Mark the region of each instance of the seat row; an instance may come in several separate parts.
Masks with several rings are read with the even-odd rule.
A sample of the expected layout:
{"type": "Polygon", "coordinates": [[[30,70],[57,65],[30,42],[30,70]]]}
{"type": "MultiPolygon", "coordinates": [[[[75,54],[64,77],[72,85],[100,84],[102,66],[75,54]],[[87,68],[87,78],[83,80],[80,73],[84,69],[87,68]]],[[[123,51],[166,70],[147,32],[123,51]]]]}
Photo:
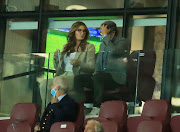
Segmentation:
{"type": "MultiPolygon", "coordinates": [[[[180,115],[174,116],[171,119],[170,105],[169,101],[165,100],[149,100],[145,102],[141,116],[127,117],[127,104],[123,101],[107,101],[102,104],[100,110],[99,117],[95,118],[89,118],[84,121],[84,108],[83,104],[79,104],[77,118],[75,122],[58,122],[53,124],[51,128],[50,132],[82,132],[85,125],[86,125],[87,121],[93,119],[99,121],[102,125],[104,129],[104,132],[160,132],[180,132],[180,115]]],[[[39,112],[36,104],[32,103],[18,103],[13,107],[10,119],[6,120],[0,120],[0,131],[5,132],[10,132],[14,131],[21,132],[32,132],[35,125],[39,118],[39,112]]]]}

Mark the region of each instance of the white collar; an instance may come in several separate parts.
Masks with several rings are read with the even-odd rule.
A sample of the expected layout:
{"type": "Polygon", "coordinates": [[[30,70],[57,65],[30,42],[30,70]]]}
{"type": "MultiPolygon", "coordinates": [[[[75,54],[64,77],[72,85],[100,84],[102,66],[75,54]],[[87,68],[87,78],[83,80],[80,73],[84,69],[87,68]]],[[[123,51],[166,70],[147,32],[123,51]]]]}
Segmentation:
{"type": "Polygon", "coordinates": [[[60,102],[66,94],[64,94],[58,97],[58,101],[60,102]]]}

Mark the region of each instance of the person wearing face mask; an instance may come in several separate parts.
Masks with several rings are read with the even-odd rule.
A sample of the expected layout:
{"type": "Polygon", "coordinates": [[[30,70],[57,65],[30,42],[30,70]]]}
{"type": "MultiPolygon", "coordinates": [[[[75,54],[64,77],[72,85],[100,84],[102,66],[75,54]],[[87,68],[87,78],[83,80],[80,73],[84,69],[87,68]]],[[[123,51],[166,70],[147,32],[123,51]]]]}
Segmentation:
{"type": "Polygon", "coordinates": [[[67,93],[68,91],[68,83],[66,78],[61,76],[59,76],[54,78],[53,84],[51,87],[51,93],[53,97],[53,98],[46,108],[39,123],[34,127],[34,131],[37,132],[49,132],[51,127],[53,123],[57,122],[66,121],[74,122],[76,118],[77,112],[77,104],[69,97],[67,93]]]}

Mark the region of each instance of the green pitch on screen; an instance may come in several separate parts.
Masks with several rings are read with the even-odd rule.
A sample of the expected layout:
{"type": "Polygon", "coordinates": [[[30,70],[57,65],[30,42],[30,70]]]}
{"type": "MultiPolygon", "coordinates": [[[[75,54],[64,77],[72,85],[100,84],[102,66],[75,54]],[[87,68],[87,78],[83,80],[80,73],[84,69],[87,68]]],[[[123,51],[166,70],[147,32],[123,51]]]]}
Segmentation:
{"type": "MultiPolygon", "coordinates": [[[[50,56],[50,62],[49,67],[50,69],[54,69],[53,63],[53,59],[54,53],[56,49],[60,49],[61,52],[64,44],[65,45],[67,43],[67,39],[66,37],[68,33],[66,32],[60,31],[49,29],[48,31],[46,43],[46,53],[51,53],[50,56]]],[[[93,37],[95,36],[91,37],[90,38],[88,41],[89,43],[94,44],[96,49],[96,54],[99,50],[99,47],[101,43],[101,41],[99,37],[93,37]]],[[[48,61],[46,58],[45,63],[45,67],[48,67],[48,61]]],[[[49,77],[52,78],[52,76],[53,75],[49,74],[49,77]]],[[[47,74],[48,73],[45,73],[45,77],[47,74]]]]}

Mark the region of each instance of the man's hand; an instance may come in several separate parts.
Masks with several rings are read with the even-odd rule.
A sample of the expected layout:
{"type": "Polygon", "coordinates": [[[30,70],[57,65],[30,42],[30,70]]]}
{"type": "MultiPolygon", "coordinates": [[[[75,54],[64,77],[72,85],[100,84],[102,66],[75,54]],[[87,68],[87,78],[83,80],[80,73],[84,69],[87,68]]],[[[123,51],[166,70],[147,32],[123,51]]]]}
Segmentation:
{"type": "Polygon", "coordinates": [[[34,130],[35,132],[40,131],[40,125],[38,123],[36,126],[35,124],[34,130]]]}
{"type": "Polygon", "coordinates": [[[110,34],[109,33],[111,29],[109,29],[108,30],[107,25],[102,25],[101,28],[101,33],[104,35],[110,34]]]}
{"type": "Polygon", "coordinates": [[[82,62],[76,59],[71,59],[70,62],[71,65],[76,66],[80,66],[81,63],[82,62]]]}
{"type": "Polygon", "coordinates": [[[54,54],[54,58],[55,60],[58,59],[58,53],[60,53],[60,50],[58,49],[57,48],[54,54]]]}
{"type": "Polygon", "coordinates": [[[51,104],[56,103],[58,103],[58,99],[57,98],[53,98],[51,101],[51,104]]]}

